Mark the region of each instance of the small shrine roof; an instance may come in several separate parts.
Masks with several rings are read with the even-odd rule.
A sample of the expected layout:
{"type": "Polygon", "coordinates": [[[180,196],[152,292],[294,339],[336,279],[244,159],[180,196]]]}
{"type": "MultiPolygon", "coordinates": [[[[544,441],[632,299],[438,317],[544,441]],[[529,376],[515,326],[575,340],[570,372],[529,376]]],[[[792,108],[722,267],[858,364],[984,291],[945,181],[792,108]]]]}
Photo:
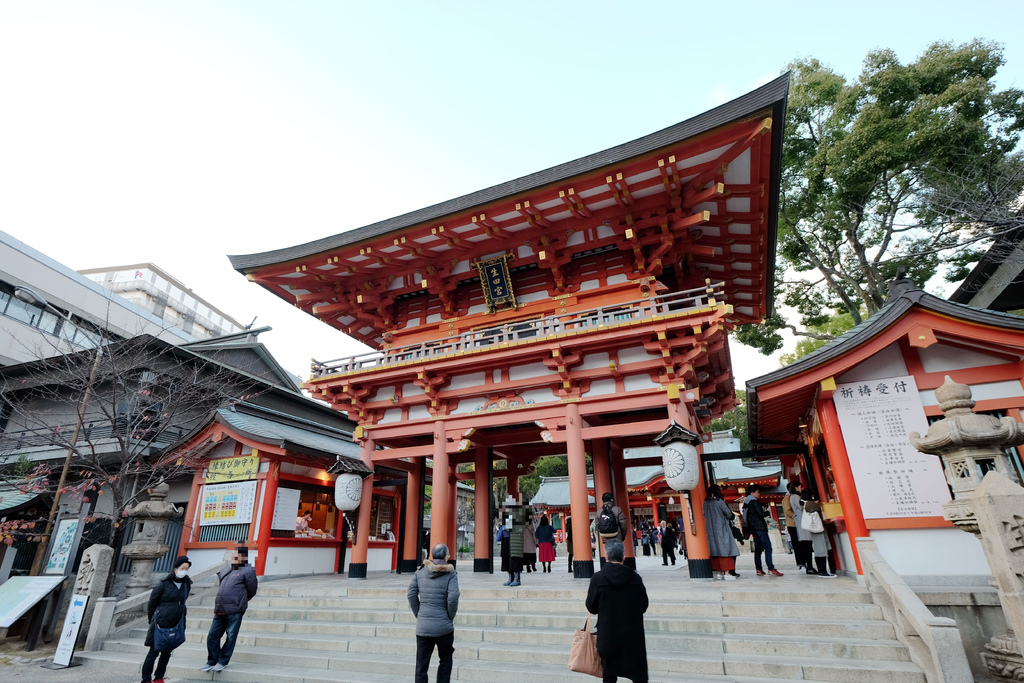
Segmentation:
{"type": "Polygon", "coordinates": [[[314,426],[289,420],[276,412],[272,415],[255,406],[242,404],[234,409],[226,408],[217,411],[217,420],[236,432],[253,440],[289,450],[316,456],[333,456],[339,459],[333,470],[368,474],[373,471],[362,462],[359,456],[360,447],[351,441],[343,432],[323,426],[314,426]]]}
{"type": "MultiPolygon", "coordinates": [[[[798,422],[807,414],[819,391],[822,380],[841,375],[865,360],[861,351],[868,343],[884,334],[915,309],[935,313],[943,319],[958,321],[1016,332],[1024,332],[1024,317],[955,303],[926,293],[907,280],[897,280],[890,284],[890,294],[882,308],[876,313],[826,345],[782,368],[747,381],[748,425],[751,440],[755,443],[791,442],[798,438],[798,422]]],[[[973,336],[972,343],[984,343],[983,339],[973,336]]],[[[1019,345],[1024,348],[1024,335],[1019,345]]]]}

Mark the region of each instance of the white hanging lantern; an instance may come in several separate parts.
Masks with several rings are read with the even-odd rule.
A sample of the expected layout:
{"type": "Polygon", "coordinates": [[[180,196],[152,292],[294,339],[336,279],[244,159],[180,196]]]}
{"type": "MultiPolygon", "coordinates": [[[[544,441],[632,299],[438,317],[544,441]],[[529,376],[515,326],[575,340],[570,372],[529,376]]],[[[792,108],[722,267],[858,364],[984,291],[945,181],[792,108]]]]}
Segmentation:
{"type": "Polygon", "coordinates": [[[344,473],[337,476],[335,483],[335,503],[338,509],[344,511],[348,511],[355,510],[360,504],[362,492],[362,479],[358,474],[348,473],[344,473]]]}
{"type": "Polygon", "coordinates": [[[688,491],[698,487],[700,480],[700,457],[694,445],[700,439],[699,435],[680,426],[673,421],[667,430],[654,439],[657,444],[663,448],[663,466],[666,484],[672,489],[678,491],[688,491]]]}

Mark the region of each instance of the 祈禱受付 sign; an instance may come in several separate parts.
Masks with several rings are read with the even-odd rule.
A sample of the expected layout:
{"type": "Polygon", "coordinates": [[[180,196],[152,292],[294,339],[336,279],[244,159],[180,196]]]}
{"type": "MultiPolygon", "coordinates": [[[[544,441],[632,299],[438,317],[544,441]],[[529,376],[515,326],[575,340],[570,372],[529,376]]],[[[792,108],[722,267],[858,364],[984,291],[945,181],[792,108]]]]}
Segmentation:
{"type": "Polygon", "coordinates": [[[941,504],[951,499],[939,458],[918,451],[909,443],[909,432],[927,433],[928,423],[913,375],[839,384],[832,393],[864,517],[870,519],[933,516],[942,516],[941,504]]]}

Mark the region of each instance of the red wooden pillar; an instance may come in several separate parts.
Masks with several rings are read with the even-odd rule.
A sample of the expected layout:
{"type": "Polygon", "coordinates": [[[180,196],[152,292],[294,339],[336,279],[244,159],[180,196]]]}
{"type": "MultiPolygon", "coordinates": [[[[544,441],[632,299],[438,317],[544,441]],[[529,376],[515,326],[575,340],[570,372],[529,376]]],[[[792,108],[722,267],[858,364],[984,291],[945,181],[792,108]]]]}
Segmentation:
{"type": "Polygon", "coordinates": [[[490,511],[492,495],[490,488],[490,477],[491,455],[489,446],[475,444],[474,479],[474,572],[493,573],[491,553],[492,549],[490,529],[491,525],[490,511]]]}
{"type": "Polygon", "coordinates": [[[517,466],[510,460],[506,460],[506,472],[507,494],[520,503],[519,475],[517,466]]]}
{"type": "MultiPolygon", "coordinates": [[[[353,579],[365,579],[367,575],[367,564],[370,530],[370,522],[374,476],[371,474],[363,479],[356,534],[356,542],[352,550],[352,558],[349,564],[349,571],[348,578],[353,579]]],[[[361,444],[360,457],[363,462],[373,468],[372,456],[375,446],[374,440],[367,436],[361,444]]]]}
{"type": "Polygon", "coordinates": [[[447,451],[447,437],[444,420],[437,420],[434,425],[431,516],[430,539],[429,550],[439,543],[446,543],[449,531],[448,520],[450,512],[448,496],[450,489],[448,484],[449,470],[449,457],[447,451]]]}
{"type": "Polygon", "coordinates": [[[264,575],[269,549],[270,532],[276,500],[279,478],[279,465],[271,459],[264,481],[264,493],[262,510],[260,517],[261,528],[257,537],[257,547],[256,572],[258,576],[264,575]]]}
{"type": "Polygon", "coordinates": [[[566,403],[566,426],[567,440],[566,444],[570,493],[570,499],[574,541],[574,559],[573,566],[575,578],[590,578],[594,572],[594,563],[589,540],[590,534],[589,504],[585,453],[582,435],[582,417],[577,403],[566,403]]]}
{"type": "Polygon", "coordinates": [[[403,573],[411,573],[418,567],[420,559],[419,546],[419,532],[421,521],[419,516],[420,504],[420,474],[424,464],[424,458],[416,458],[412,471],[407,473],[406,494],[404,504],[405,511],[404,526],[404,546],[402,550],[401,567],[403,573]]]}
{"type": "Polygon", "coordinates": [[[856,565],[858,574],[863,574],[856,542],[857,538],[870,536],[863,514],[834,402],[830,398],[818,400],[817,409],[827,449],[849,539],[856,565]]]}
{"type": "Polygon", "coordinates": [[[201,471],[194,472],[189,500],[183,521],[183,529],[177,552],[177,556],[186,555],[185,544],[197,541],[198,529],[199,524],[196,518],[196,511],[198,506],[201,505],[201,495],[204,482],[203,476],[201,471]]]}
{"type": "MultiPolygon", "coordinates": [[[[690,579],[709,579],[713,578],[707,541],[705,522],[703,515],[703,506],[706,496],[705,472],[703,465],[699,469],[699,480],[695,488],[689,492],[689,503],[692,507],[692,511],[694,523],[692,527],[689,523],[689,513],[684,510],[682,514],[686,536],[686,542],[690,579]]],[[[669,418],[681,426],[699,433],[699,429],[682,402],[674,403],[670,401],[668,405],[669,418]]],[[[687,501],[681,494],[680,501],[685,508],[687,501]]]]}
{"type": "MultiPolygon", "coordinates": [[[[594,494],[596,510],[600,510],[604,493],[611,493],[613,489],[611,471],[608,440],[604,439],[597,439],[592,442],[592,460],[594,468],[594,494]]],[[[602,542],[597,543],[599,557],[603,559],[604,554],[602,542]]]]}
{"type": "Polygon", "coordinates": [[[626,520],[627,534],[624,540],[625,552],[625,564],[635,569],[636,567],[635,550],[633,540],[634,528],[630,506],[623,449],[612,442],[611,449],[611,471],[615,502],[623,510],[626,520]]]}

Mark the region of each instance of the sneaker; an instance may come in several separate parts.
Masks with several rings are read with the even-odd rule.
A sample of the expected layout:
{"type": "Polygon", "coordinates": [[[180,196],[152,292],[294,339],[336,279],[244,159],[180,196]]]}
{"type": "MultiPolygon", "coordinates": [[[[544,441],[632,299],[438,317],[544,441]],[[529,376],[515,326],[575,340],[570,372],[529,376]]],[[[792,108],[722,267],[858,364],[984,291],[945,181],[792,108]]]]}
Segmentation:
{"type": "Polygon", "coordinates": [[[198,669],[201,671],[204,672],[210,671],[214,666],[214,664],[206,663],[198,669]]]}
{"type": "Polygon", "coordinates": [[[511,579],[510,579],[501,584],[504,586],[509,586],[511,585],[513,580],[511,579]]]}
{"type": "Polygon", "coordinates": [[[222,671],[223,671],[227,665],[218,663],[211,667],[211,671],[217,672],[222,671]]]}
{"type": "Polygon", "coordinates": [[[762,570],[761,569],[757,569],[756,571],[756,575],[759,576],[765,576],[765,572],[762,570]]]}
{"type": "Polygon", "coordinates": [[[816,575],[819,573],[814,569],[810,568],[806,570],[806,574],[809,575],[816,575]]]}
{"type": "Polygon", "coordinates": [[[737,577],[730,574],[727,574],[722,577],[726,581],[733,581],[737,580],[737,577]]]}
{"type": "Polygon", "coordinates": [[[775,569],[769,569],[768,572],[769,574],[777,577],[781,577],[785,575],[784,574],[775,569]]]}
{"type": "Polygon", "coordinates": [[[735,570],[731,570],[727,573],[730,575],[736,578],[738,578],[741,576],[735,570]]]}
{"type": "Polygon", "coordinates": [[[823,574],[819,574],[820,579],[821,578],[837,578],[837,575],[830,573],[827,573],[823,574]]]}
{"type": "Polygon", "coordinates": [[[165,683],[165,680],[162,678],[158,679],[154,679],[151,683],[165,683]]]}
{"type": "Polygon", "coordinates": [[[516,587],[521,586],[521,582],[520,580],[516,580],[511,583],[508,585],[512,587],[516,587]]]}

